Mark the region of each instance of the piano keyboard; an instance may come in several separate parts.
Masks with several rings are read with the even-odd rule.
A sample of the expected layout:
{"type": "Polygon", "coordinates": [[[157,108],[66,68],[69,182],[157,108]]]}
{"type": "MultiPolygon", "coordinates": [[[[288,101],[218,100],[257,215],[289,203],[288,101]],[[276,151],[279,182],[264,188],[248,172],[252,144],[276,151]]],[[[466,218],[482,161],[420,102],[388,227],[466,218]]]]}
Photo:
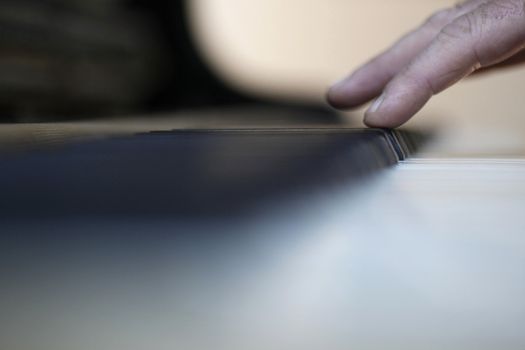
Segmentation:
{"type": "Polygon", "coordinates": [[[23,148],[12,147],[16,140],[7,141],[9,151],[0,156],[0,280],[3,287],[0,293],[0,347],[32,349],[125,349],[132,346],[198,350],[233,350],[283,348],[291,350],[344,349],[524,349],[523,335],[525,243],[525,160],[518,158],[431,158],[423,143],[423,153],[409,154],[419,142],[417,134],[314,126],[275,130],[268,127],[206,131],[193,125],[155,124],[150,118],[142,123],[127,120],[118,125],[102,122],[10,126],[6,134],[24,141],[23,148]]]}

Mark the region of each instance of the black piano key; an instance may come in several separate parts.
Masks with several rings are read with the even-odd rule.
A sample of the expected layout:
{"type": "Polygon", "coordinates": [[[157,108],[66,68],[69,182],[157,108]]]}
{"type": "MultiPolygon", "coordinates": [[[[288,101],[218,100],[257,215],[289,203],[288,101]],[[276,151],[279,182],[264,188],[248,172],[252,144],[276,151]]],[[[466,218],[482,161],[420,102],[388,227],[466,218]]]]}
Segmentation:
{"type": "Polygon", "coordinates": [[[247,129],[225,130],[178,130],[166,132],[154,132],[66,146],[60,149],[36,152],[0,158],[0,194],[0,216],[22,216],[121,215],[186,216],[238,214],[256,206],[300,193],[317,190],[343,183],[355,183],[380,170],[396,164],[407,155],[398,143],[399,135],[393,138],[391,131],[372,129],[247,129]]]}

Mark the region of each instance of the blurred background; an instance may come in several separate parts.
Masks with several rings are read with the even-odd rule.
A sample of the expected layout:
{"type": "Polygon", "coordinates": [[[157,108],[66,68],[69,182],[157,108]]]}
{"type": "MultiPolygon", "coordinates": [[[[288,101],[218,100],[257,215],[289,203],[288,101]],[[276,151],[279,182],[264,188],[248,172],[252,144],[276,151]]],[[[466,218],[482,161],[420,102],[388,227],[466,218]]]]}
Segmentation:
{"type": "Polygon", "coordinates": [[[241,98],[229,92],[227,88],[215,80],[202,64],[194,51],[188,31],[189,25],[184,1],[100,0],[26,0],[18,1],[2,0],[0,4],[0,25],[3,33],[0,40],[0,111],[2,121],[40,121],[92,117],[176,109],[181,107],[237,101],[241,98]]]}
{"type": "MultiPolygon", "coordinates": [[[[401,35],[419,24],[436,9],[453,5],[450,0],[398,0],[394,1],[318,0],[261,1],[257,0],[95,0],[1,0],[0,5],[0,24],[3,34],[0,39],[0,120],[25,122],[88,118],[113,115],[134,115],[199,107],[261,103],[310,106],[324,106],[324,94],[328,86],[388,46],[401,35]]],[[[468,80],[438,96],[408,125],[443,130],[444,136],[432,155],[518,155],[525,152],[522,134],[525,124],[522,112],[525,107],[522,91],[525,69],[515,69],[468,80]]],[[[347,114],[347,121],[360,126],[362,110],[347,114]]]]}

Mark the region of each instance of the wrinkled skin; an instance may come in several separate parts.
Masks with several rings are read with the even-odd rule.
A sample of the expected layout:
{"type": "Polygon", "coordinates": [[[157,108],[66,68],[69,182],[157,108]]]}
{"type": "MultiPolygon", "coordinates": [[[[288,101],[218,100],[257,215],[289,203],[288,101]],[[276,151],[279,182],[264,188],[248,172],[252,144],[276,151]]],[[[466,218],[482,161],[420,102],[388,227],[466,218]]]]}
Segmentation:
{"type": "Polygon", "coordinates": [[[436,12],[418,28],[404,36],[390,48],[361,67],[348,77],[331,87],[327,95],[328,102],[334,107],[342,109],[354,108],[375,99],[365,115],[365,122],[368,126],[393,128],[402,125],[418,112],[432,97],[474,72],[498,67],[525,63],[525,0],[470,0],[451,8],[436,12]]]}

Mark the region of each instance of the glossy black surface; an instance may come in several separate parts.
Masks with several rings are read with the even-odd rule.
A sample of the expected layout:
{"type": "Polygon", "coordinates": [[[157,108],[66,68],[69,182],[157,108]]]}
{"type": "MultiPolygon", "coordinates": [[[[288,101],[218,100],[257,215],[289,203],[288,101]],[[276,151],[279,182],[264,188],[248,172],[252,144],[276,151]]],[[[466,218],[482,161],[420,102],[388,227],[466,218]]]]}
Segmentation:
{"type": "Polygon", "coordinates": [[[78,216],[112,216],[116,215],[169,216],[229,215],[246,211],[254,207],[302,192],[315,191],[344,182],[355,181],[381,169],[396,164],[401,157],[396,139],[389,136],[390,131],[361,129],[262,129],[256,130],[194,130],[150,133],[67,146],[57,150],[36,152],[15,156],[4,157],[0,162],[0,193],[0,210],[3,217],[78,216]]]}

